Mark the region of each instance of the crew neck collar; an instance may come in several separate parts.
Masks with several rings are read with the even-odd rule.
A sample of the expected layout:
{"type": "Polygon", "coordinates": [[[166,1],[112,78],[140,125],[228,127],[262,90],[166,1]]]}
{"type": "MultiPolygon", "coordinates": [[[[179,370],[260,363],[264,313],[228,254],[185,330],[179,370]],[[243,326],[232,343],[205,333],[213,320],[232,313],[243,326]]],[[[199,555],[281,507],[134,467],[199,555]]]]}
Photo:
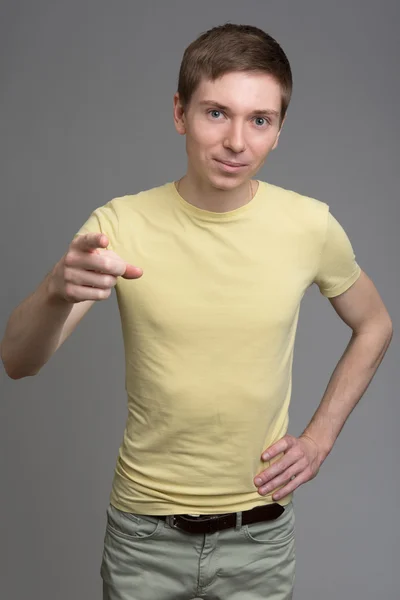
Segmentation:
{"type": "Polygon", "coordinates": [[[174,181],[167,183],[167,187],[169,188],[172,195],[184,210],[192,216],[204,221],[215,222],[222,222],[235,220],[253,208],[259,201],[262,191],[263,182],[257,179],[258,187],[253,197],[249,202],[242,206],[232,210],[223,212],[218,212],[206,210],[193,205],[185,200],[180,194],[177,189],[174,181]]]}

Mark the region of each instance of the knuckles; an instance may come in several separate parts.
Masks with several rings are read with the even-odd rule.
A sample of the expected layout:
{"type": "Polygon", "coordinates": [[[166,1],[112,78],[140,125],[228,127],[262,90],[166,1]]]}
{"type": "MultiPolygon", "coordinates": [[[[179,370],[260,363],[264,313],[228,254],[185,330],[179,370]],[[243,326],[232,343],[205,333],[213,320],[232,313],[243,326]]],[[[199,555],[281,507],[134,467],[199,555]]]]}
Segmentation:
{"type": "Polygon", "coordinates": [[[97,290],[98,300],[101,300],[106,299],[110,296],[111,292],[111,288],[107,288],[109,289],[100,290],[100,289],[97,290]]]}
{"type": "Polygon", "coordinates": [[[105,277],[104,275],[103,283],[106,288],[111,288],[115,286],[116,282],[116,278],[110,275],[106,275],[105,277]]]}
{"type": "Polygon", "coordinates": [[[112,272],[113,270],[114,263],[111,259],[107,258],[104,258],[102,261],[102,270],[105,272],[112,272]]]}
{"type": "Polygon", "coordinates": [[[68,251],[65,256],[64,259],[64,263],[65,267],[71,267],[75,265],[76,263],[76,253],[72,251],[68,251]]]}
{"type": "MultiPolygon", "coordinates": [[[[116,269],[116,261],[111,258],[104,255],[95,254],[91,254],[84,253],[86,260],[88,256],[96,257],[95,265],[96,265],[94,270],[105,273],[109,274],[113,274],[116,269]],[[98,260],[101,255],[101,261],[98,260]]],[[[72,249],[67,252],[64,257],[64,268],[83,268],[80,264],[81,260],[83,259],[83,255],[77,252],[72,249]]]]}
{"type": "Polygon", "coordinates": [[[76,300],[76,297],[74,291],[74,285],[70,283],[67,283],[65,286],[65,297],[69,300],[76,300]]]}
{"type": "Polygon", "coordinates": [[[65,282],[68,283],[72,283],[72,269],[69,267],[64,267],[63,272],[63,277],[65,282]]]}

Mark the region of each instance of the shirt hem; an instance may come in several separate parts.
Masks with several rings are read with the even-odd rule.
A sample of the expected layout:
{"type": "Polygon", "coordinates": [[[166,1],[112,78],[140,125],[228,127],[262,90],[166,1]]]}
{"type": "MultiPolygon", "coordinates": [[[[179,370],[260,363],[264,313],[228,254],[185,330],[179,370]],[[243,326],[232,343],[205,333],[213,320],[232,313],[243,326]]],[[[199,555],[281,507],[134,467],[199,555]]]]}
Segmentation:
{"type": "Polygon", "coordinates": [[[236,505],[229,507],[219,507],[218,511],[211,512],[210,510],[205,511],[201,506],[186,506],[179,504],[169,504],[168,508],[164,505],[152,502],[148,509],[143,511],[144,503],[138,504],[134,502],[130,503],[126,503],[120,502],[112,493],[110,499],[110,504],[119,510],[130,513],[142,515],[160,516],[182,514],[197,514],[201,515],[218,514],[223,514],[247,511],[257,507],[276,503],[286,507],[292,500],[293,492],[276,502],[270,498],[264,501],[251,503],[240,507],[236,505]]]}

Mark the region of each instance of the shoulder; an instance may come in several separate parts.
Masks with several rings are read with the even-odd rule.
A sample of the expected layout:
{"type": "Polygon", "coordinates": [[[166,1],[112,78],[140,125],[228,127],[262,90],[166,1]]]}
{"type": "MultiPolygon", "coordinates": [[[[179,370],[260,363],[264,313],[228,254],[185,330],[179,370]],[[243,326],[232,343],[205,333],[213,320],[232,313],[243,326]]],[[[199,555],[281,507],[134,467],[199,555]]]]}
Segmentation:
{"type": "Polygon", "coordinates": [[[330,212],[329,205],[325,202],[310,196],[266,182],[260,182],[265,196],[265,213],[268,220],[272,219],[275,224],[290,235],[295,235],[308,244],[316,245],[316,249],[321,247],[324,241],[326,235],[330,212]]]}
{"type": "Polygon", "coordinates": [[[155,205],[160,205],[165,203],[165,198],[170,192],[171,186],[173,185],[172,181],[164,184],[132,194],[125,195],[116,197],[111,200],[101,208],[113,212],[118,217],[127,213],[137,212],[136,213],[146,212],[149,208],[153,209],[155,205]]]}
{"type": "Polygon", "coordinates": [[[274,210],[301,224],[311,224],[314,222],[319,225],[326,222],[329,211],[329,205],[325,202],[310,196],[266,182],[261,182],[267,196],[271,202],[274,210]]]}

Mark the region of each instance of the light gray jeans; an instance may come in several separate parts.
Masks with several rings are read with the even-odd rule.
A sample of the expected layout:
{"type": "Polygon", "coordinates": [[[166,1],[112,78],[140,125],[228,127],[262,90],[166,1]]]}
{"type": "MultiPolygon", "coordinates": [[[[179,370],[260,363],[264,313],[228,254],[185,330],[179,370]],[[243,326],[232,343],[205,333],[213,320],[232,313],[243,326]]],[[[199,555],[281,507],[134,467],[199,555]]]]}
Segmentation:
{"type": "Polygon", "coordinates": [[[245,525],[238,523],[237,527],[207,534],[192,534],[170,527],[164,519],[123,512],[110,504],[107,510],[107,521],[101,570],[103,582],[103,600],[191,600],[198,597],[207,600],[291,600],[295,575],[295,520],[292,501],[280,517],[275,520],[245,525]]]}

